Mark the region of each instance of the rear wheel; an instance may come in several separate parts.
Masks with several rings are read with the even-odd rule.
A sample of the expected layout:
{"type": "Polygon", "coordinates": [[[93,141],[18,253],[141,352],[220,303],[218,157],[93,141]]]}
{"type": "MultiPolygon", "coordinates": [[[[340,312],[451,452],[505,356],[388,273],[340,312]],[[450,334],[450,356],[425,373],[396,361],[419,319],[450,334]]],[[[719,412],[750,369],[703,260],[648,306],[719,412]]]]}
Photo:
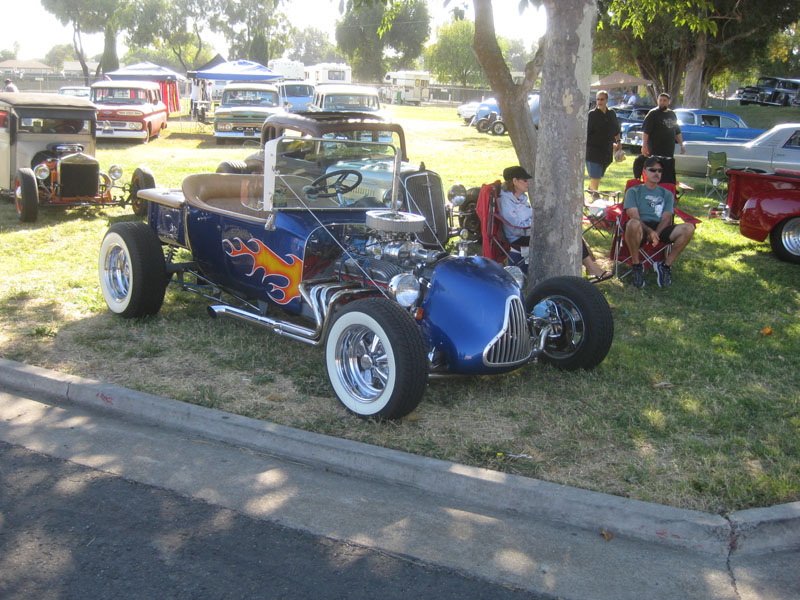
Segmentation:
{"type": "Polygon", "coordinates": [[[800,217],[793,217],[785,220],[778,224],[770,233],[770,244],[775,255],[782,260],[793,263],[800,264],[800,217]]]}
{"type": "Polygon", "coordinates": [[[138,198],[138,191],[145,189],[151,189],[156,187],[154,176],[150,170],[144,167],[140,167],[135,169],[131,179],[130,188],[130,192],[128,198],[134,213],[138,216],[145,216],[147,213],[147,200],[138,198]]]}
{"type": "Polygon", "coordinates": [[[478,132],[483,133],[487,133],[489,129],[490,124],[488,118],[480,118],[476,123],[476,128],[478,132]]]}
{"type": "Polygon", "coordinates": [[[216,170],[216,173],[245,174],[249,174],[250,172],[246,162],[239,160],[228,160],[219,164],[216,170]]]}
{"type": "Polygon", "coordinates": [[[542,332],[548,323],[551,327],[541,357],[543,361],[565,370],[590,369],[601,363],[610,349],[613,338],[613,319],[610,308],[602,293],[587,280],[576,277],[565,276],[548,279],[536,286],[526,297],[526,311],[536,333],[542,332]]]}
{"type": "Polygon", "coordinates": [[[30,168],[22,168],[17,171],[15,178],[14,191],[14,196],[17,214],[21,222],[35,222],[38,216],[38,188],[35,176],[30,168]]]}
{"type": "Polygon", "coordinates": [[[111,225],[101,244],[99,260],[99,276],[101,289],[105,300],[110,310],[116,314],[130,318],[156,314],[163,303],[167,282],[165,260],[161,245],[155,233],[147,224],[140,222],[122,222],[111,225]]]}
{"type": "Polygon", "coordinates": [[[348,303],[334,318],[325,342],[325,361],[329,379],[338,398],[347,409],[362,418],[392,419],[402,417],[414,410],[421,400],[427,381],[428,364],[425,345],[420,329],[408,312],[392,301],[382,298],[369,298],[348,303]]]}

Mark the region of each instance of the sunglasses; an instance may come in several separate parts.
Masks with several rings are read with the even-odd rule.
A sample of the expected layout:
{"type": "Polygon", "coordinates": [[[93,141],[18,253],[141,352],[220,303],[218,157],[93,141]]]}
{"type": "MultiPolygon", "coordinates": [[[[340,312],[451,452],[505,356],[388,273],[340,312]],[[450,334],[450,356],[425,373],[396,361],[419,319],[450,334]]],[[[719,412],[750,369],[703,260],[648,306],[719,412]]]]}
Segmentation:
{"type": "Polygon", "coordinates": [[[652,168],[648,168],[647,171],[655,173],[662,173],[663,170],[662,169],[652,168]]]}

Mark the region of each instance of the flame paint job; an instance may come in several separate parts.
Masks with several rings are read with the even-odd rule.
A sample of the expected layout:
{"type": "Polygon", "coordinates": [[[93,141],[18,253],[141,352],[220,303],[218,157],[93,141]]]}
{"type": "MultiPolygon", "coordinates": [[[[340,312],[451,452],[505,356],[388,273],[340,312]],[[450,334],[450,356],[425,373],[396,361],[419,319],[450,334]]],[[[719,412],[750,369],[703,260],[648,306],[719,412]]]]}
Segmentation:
{"type": "Polygon", "coordinates": [[[276,304],[283,305],[300,296],[298,287],[301,281],[303,265],[303,261],[293,254],[288,255],[288,262],[282,258],[258,239],[252,238],[245,242],[238,238],[230,240],[223,240],[223,246],[227,255],[234,258],[245,255],[253,259],[253,266],[248,276],[255,276],[258,270],[262,271],[262,282],[274,276],[284,279],[287,284],[281,285],[271,282],[267,283],[270,287],[267,294],[276,304]],[[257,250],[251,250],[252,246],[256,246],[257,250]]]}

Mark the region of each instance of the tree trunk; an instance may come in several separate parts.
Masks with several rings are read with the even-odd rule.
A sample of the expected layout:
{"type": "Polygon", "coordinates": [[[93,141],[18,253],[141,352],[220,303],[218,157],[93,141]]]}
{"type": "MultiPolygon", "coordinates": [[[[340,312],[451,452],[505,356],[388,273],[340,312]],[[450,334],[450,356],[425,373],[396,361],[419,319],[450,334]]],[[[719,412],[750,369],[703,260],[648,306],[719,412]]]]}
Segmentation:
{"type": "Polygon", "coordinates": [[[104,52],[101,60],[102,70],[103,74],[119,69],[119,61],[116,46],[116,37],[117,33],[116,28],[109,24],[107,24],[104,31],[104,52]]]}
{"type": "Polygon", "coordinates": [[[76,56],[80,62],[84,77],[84,82],[87,87],[90,85],[89,78],[89,71],[86,63],[83,49],[80,29],[80,25],[75,21],[73,23],[73,46],[76,56]]]}
{"type": "Polygon", "coordinates": [[[687,64],[685,78],[683,102],[683,107],[694,108],[705,108],[707,100],[705,95],[706,89],[703,78],[705,64],[707,52],[707,39],[705,33],[698,34],[693,54],[687,64]]]}
{"type": "Polygon", "coordinates": [[[548,19],[540,105],[539,146],[536,159],[537,173],[533,189],[534,216],[530,250],[529,287],[550,277],[561,275],[581,275],[581,220],[583,199],[585,152],[592,56],[592,45],[597,15],[596,0],[544,0],[548,19]]]}

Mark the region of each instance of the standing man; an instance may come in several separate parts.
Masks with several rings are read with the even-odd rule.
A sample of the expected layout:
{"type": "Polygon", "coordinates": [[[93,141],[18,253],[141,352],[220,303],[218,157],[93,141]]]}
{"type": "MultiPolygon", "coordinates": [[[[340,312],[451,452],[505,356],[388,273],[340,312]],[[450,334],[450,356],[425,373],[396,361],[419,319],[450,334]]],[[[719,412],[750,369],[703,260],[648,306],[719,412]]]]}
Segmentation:
{"type": "Polygon", "coordinates": [[[657,100],[657,106],[649,111],[644,120],[642,128],[643,132],[642,155],[647,156],[660,156],[672,159],[664,163],[664,175],[661,181],[665,183],[675,183],[674,160],[675,145],[680,143],[680,151],[683,155],[685,151],[681,130],[676,115],[669,107],[671,97],[666,93],[660,93],[657,100]]]}
{"type": "Polygon", "coordinates": [[[613,161],[613,153],[622,148],[620,137],[620,127],[614,110],[607,108],[609,96],[605,90],[599,90],[596,95],[596,107],[588,113],[586,151],[586,167],[590,178],[589,189],[595,191],[599,190],[599,184],[607,168],[613,161]]]}
{"type": "Polygon", "coordinates": [[[692,223],[673,224],[674,210],[674,198],[672,192],[659,186],[663,171],[661,159],[652,155],[646,159],[644,167],[645,183],[629,188],[625,195],[623,207],[629,219],[626,223],[624,240],[631,254],[632,268],[632,282],[634,286],[642,289],[645,285],[643,266],[640,262],[639,251],[640,247],[648,242],[655,243],[659,242],[672,243],[672,250],[664,261],[656,263],[657,282],[660,287],[667,287],[672,283],[671,266],[692,239],[695,229],[692,223]]]}
{"type": "Polygon", "coordinates": [[[19,92],[19,90],[15,84],[9,79],[5,79],[4,84],[4,86],[2,90],[4,92],[19,92]]]}

